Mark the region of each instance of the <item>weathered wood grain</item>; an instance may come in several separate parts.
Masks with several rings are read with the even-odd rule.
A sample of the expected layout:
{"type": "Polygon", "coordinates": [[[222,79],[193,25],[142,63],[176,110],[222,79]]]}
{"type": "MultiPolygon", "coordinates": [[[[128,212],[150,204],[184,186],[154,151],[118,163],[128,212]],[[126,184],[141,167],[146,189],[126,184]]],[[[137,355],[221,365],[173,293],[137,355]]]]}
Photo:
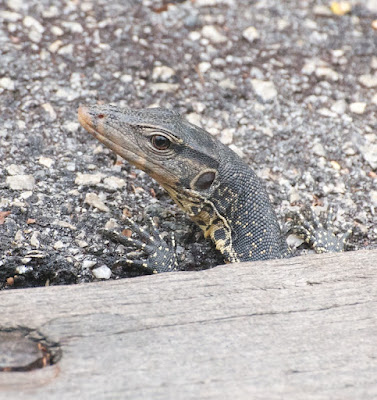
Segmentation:
{"type": "Polygon", "coordinates": [[[30,372],[0,372],[0,399],[33,399],[38,398],[61,399],[230,399],[377,399],[377,251],[361,251],[352,253],[309,256],[275,261],[222,266],[208,271],[175,273],[82,285],[4,291],[0,293],[0,326],[8,328],[19,326],[36,329],[50,340],[60,343],[63,358],[56,365],[30,372]]]}

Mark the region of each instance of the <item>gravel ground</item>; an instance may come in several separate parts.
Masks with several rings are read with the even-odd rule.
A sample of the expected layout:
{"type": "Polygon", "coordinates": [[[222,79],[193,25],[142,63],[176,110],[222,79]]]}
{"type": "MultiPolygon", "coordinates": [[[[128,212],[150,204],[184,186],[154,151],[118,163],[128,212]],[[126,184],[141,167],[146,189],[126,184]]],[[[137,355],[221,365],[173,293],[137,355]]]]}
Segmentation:
{"type": "Polygon", "coordinates": [[[336,226],[340,231],[352,225],[354,232],[350,245],[352,249],[377,247],[377,118],[377,6],[375,1],[345,2],[343,11],[336,3],[331,10],[327,1],[223,0],[202,0],[159,2],[154,0],[72,1],[35,1],[9,0],[0,4],[0,287],[6,288],[69,283],[133,276],[137,273],[113,265],[128,249],[105,240],[99,230],[105,226],[121,231],[127,227],[122,223],[122,214],[141,221],[146,213],[155,216],[163,235],[175,230],[186,270],[208,267],[221,263],[221,258],[201,233],[176,207],[160,187],[145,174],[124,163],[78,126],[77,113],[78,104],[102,102],[137,108],[158,105],[178,110],[192,122],[200,125],[241,154],[265,181],[283,228],[288,214],[304,205],[315,205],[322,211],[333,205],[337,210],[336,226]]]}

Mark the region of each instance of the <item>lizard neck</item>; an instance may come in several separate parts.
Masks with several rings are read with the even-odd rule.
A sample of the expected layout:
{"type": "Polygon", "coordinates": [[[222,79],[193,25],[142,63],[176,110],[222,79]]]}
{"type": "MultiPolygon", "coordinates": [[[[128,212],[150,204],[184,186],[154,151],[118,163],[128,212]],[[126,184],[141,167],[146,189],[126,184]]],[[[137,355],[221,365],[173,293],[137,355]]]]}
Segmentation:
{"type": "MultiPolygon", "coordinates": [[[[223,223],[226,234],[224,255],[232,263],[236,255],[237,261],[259,260],[284,257],[289,256],[289,249],[285,239],[281,233],[280,227],[266,191],[264,185],[251,168],[238,158],[234,157],[227,162],[220,165],[220,184],[214,193],[211,200],[218,215],[225,217],[223,223]]],[[[216,244],[216,239],[220,234],[215,231],[211,236],[216,244]]]]}

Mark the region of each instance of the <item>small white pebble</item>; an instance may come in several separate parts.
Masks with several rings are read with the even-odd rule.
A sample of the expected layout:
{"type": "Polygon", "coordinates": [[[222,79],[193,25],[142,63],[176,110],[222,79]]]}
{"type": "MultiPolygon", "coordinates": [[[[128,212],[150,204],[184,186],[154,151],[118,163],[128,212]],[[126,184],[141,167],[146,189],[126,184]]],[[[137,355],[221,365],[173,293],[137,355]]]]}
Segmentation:
{"type": "Polygon", "coordinates": [[[80,246],[78,247],[84,248],[88,246],[89,245],[88,242],[87,242],[83,240],[76,240],[76,243],[80,246]]]}
{"type": "Polygon", "coordinates": [[[199,63],[198,67],[199,71],[203,74],[207,72],[211,67],[211,64],[208,62],[202,62],[200,63],[199,63]]]}
{"type": "Polygon", "coordinates": [[[109,279],[111,276],[111,269],[105,265],[103,265],[99,267],[92,270],[92,272],[95,278],[100,279],[109,279]]]}
{"type": "Polygon", "coordinates": [[[255,41],[255,40],[259,38],[259,33],[255,27],[251,26],[250,26],[243,31],[242,35],[247,41],[251,43],[255,41]]]}
{"type": "Polygon", "coordinates": [[[124,179],[116,177],[117,176],[110,176],[104,179],[104,184],[108,189],[112,190],[116,190],[121,189],[126,186],[126,182],[124,179]]]}
{"type": "Polygon", "coordinates": [[[118,228],[119,226],[119,225],[115,219],[114,218],[110,218],[106,223],[105,225],[105,229],[109,230],[113,230],[118,228]]]}
{"type": "Polygon", "coordinates": [[[351,103],[349,107],[351,112],[352,112],[356,114],[364,114],[364,113],[366,109],[367,104],[362,102],[353,102],[355,103],[351,103]]]}
{"type": "Polygon", "coordinates": [[[60,40],[57,40],[55,41],[49,45],[48,50],[52,53],[56,53],[58,50],[63,44],[64,43],[60,40]]]}
{"type": "Polygon", "coordinates": [[[53,246],[55,250],[59,250],[63,248],[64,247],[64,243],[63,242],[59,240],[60,241],[55,242],[53,246]]]}
{"type": "Polygon", "coordinates": [[[133,79],[132,75],[126,74],[120,76],[120,80],[125,83],[129,83],[133,81],[133,79]]]}
{"type": "Polygon", "coordinates": [[[16,268],[16,273],[20,275],[21,275],[33,270],[33,267],[29,266],[20,266],[16,268]]]}
{"type": "Polygon", "coordinates": [[[65,33],[64,32],[59,26],[52,26],[50,30],[51,30],[52,33],[56,36],[61,36],[65,33]]]}
{"type": "Polygon", "coordinates": [[[50,158],[42,156],[41,156],[38,161],[39,163],[40,164],[48,168],[52,168],[51,167],[54,162],[54,160],[50,158]]]}
{"type": "Polygon", "coordinates": [[[15,84],[13,80],[8,77],[4,77],[0,79],[0,87],[7,90],[12,91],[16,90],[15,89],[15,84]]]}
{"type": "Polygon", "coordinates": [[[278,93],[273,82],[271,81],[267,81],[256,79],[252,79],[251,82],[253,88],[257,96],[264,102],[268,102],[274,100],[277,96],[278,93]]]}
{"type": "Polygon", "coordinates": [[[77,173],[76,179],[75,180],[75,184],[78,185],[94,185],[99,184],[104,177],[105,175],[101,173],[95,174],[89,174],[77,173]]]}
{"type": "Polygon", "coordinates": [[[109,207],[107,207],[104,203],[99,197],[96,193],[91,192],[86,194],[85,200],[84,202],[96,208],[101,211],[108,212],[110,211],[109,207]]]}
{"type": "Polygon", "coordinates": [[[376,75],[364,74],[366,75],[362,75],[359,77],[359,81],[364,87],[368,88],[372,88],[377,87],[377,75],[376,75]]]}
{"type": "Polygon", "coordinates": [[[38,248],[39,248],[40,244],[39,240],[38,239],[39,232],[35,231],[35,233],[34,231],[31,237],[30,242],[30,243],[33,247],[38,248]]]}
{"type": "Polygon", "coordinates": [[[84,269],[88,269],[93,267],[93,266],[97,264],[98,263],[94,260],[84,260],[82,264],[82,268],[84,269]]]}
{"type": "Polygon", "coordinates": [[[223,43],[227,41],[227,37],[222,34],[218,29],[218,28],[212,25],[207,25],[203,27],[201,32],[203,36],[204,37],[208,39],[212,42],[218,44],[223,43]]]}
{"type": "Polygon", "coordinates": [[[199,32],[195,31],[191,31],[193,32],[190,32],[188,36],[191,41],[195,41],[199,40],[201,36],[199,32]]]}
{"type": "Polygon", "coordinates": [[[167,81],[175,75],[175,70],[167,66],[156,66],[153,70],[152,75],[152,79],[155,81],[161,81],[165,82],[167,81]]]}
{"type": "Polygon", "coordinates": [[[14,164],[10,164],[10,165],[6,167],[8,174],[13,176],[16,175],[22,175],[24,172],[25,168],[21,165],[14,164]]]}
{"type": "Polygon", "coordinates": [[[42,103],[42,107],[49,115],[51,120],[53,121],[55,120],[57,116],[55,111],[53,107],[50,103],[44,103],[43,105],[42,103]]]}
{"type": "Polygon", "coordinates": [[[370,192],[370,197],[372,202],[375,207],[377,207],[377,191],[375,190],[370,192]]]}
{"type": "Polygon", "coordinates": [[[33,176],[31,175],[15,175],[13,176],[8,176],[6,180],[6,182],[10,189],[15,190],[28,190],[32,191],[34,188],[35,184],[35,180],[33,176]]]}

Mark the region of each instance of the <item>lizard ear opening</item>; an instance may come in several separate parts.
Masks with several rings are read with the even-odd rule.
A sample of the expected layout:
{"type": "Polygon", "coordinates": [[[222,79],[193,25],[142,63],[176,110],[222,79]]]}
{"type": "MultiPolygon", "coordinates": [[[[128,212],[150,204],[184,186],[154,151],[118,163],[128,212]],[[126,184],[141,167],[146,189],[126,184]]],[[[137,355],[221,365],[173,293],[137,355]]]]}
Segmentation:
{"type": "Polygon", "coordinates": [[[208,170],[200,174],[195,177],[191,184],[192,189],[201,190],[206,190],[210,188],[216,177],[216,171],[212,170],[208,170]]]}

